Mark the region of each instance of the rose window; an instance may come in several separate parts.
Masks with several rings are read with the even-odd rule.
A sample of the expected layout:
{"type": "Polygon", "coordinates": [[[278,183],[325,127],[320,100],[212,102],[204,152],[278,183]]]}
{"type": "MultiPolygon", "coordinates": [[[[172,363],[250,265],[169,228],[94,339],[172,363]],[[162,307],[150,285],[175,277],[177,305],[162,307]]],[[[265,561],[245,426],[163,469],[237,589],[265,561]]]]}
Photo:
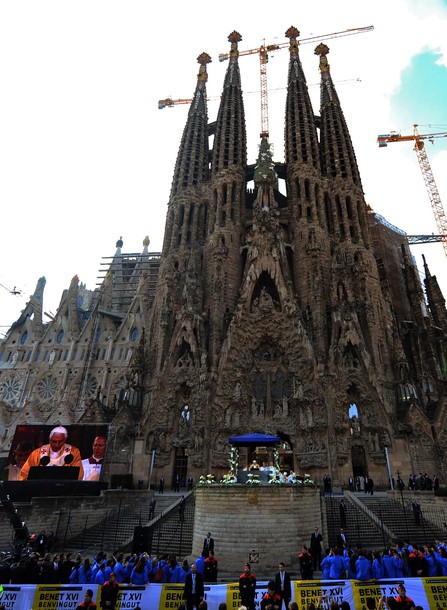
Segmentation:
{"type": "Polygon", "coordinates": [[[12,406],[16,406],[16,404],[19,398],[21,387],[21,382],[14,378],[6,379],[0,387],[0,399],[1,399],[12,406]]]}
{"type": "Polygon", "coordinates": [[[85,394],[87,398],[92,398],[96,396],[98,384],[96,378],[92,377],[88,377],[86,384],[86,387],[85,394]]]}
{"type": "Polygon", "coordinates": [[[46,377],[40,381],[37,387],[37,392],[40,399],[44,401],[52,399],[55,395],[58,387],[58,383],[56,379],[52,377],[46,377]]]}

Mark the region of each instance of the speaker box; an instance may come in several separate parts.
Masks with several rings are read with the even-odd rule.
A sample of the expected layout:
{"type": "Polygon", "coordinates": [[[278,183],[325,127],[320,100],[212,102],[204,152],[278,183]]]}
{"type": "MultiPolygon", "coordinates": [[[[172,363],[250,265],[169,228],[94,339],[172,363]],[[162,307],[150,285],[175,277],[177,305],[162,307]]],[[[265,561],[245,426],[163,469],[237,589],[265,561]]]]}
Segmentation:
{"type": "Polygon", "coordinates": [[[134,529],[134,535],[132,545],[132,553],[139,554],[146,552],[150,553],[152,544],[152,533],[150,527],[142,526],[136,526],[134,529]]]}

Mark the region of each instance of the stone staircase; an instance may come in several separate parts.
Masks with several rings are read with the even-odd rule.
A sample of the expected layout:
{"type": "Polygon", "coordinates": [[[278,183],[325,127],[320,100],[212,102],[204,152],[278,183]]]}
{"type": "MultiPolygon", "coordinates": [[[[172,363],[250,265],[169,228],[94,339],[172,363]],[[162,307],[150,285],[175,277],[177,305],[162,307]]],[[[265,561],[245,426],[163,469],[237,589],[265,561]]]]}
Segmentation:
{"type": "Polygon", "coordinates": [[[416,525],[410,499],[406,498],[399,499],[390,497],[386,492],[379,492],[371,495],[360,492],[347,492],[341,493],[326,494],[324,499],[327,521],[328,542],[330,546],[335,546],[340,524],[339,506],[343,497],[347,508],[346,516],[347,520],[345,531],[349,543],[354,546],[360,546],[366,549],[380,549],[389,544],[406,541],[418,545],[432,544],[436,538],[444,539],[447,526],[443,510],[429,509],[422,510],[420,525],[416,525]]]}
{"type": "Polygon", "coordinates": [[[442,523],[433,510],[422,511],[420,525],[416,525],[415,518],[411,505],[411,501],[403,497],[399,500],[388,497],[382,497],[363,495],[359,495],[359,500],[371,511],[393,532],[395,541],[407,541],[417,545],[432,544],[436,538],[444,539],[445,535],[445,523],[442,523]]]}
{"type": "Polygon", "coordinates": [[[329,547],[336,546],[336,538],[341,526],[339,508],[341,500],[344,499],[347,508],[346,515],[346,526],[344,530],[349,544],[367,549],[373,549],[382,548],[388,543],[388,532],[381,528],[380,524],[367,511],[362,509],[350,494],[336,493],[326,494],[324,500],[326,511],[328,542],[329,547]]]}
{"type": "Polygon", "coordinates": [[[183,556],[191,554],[194,519],[194,494],[184,494],[185,500],[184,520],[180,520],[179,504],[183,494],[173,493],[155,494],[156,503],[154,520],[149,521],[149,503],[148,499],[137,501],[131,505],[123,503],[108,513],[104,519],[91,527],[79,528],[79,524],[73,523],[73,514],[66,515],[59,523],[56,550],[64,552],[76,552],[81,550],[84,555],[92,555],[101,550],[111,553],[116,549],[131,550],[135,527],[141,526],[149,528],[149,538],[152,542],[147,550],[154,554],[167,552],[183,556]],[[71,535],[74,530],[79,533],[71,535]]]}

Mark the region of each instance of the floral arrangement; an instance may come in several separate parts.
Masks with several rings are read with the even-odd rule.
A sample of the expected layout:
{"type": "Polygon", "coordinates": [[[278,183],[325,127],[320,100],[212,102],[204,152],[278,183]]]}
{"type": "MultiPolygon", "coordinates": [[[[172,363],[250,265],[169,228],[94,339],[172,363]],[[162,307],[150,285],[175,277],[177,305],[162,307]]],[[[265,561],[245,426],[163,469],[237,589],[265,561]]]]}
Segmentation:
{"type": "Polygon", "coordinates": [[[239,464],[239,451],[237,447],[233,446],[231,446],[230,451],[230,456],[229,460],[230,464],[230,474],[235,477],[237,476],[239,464]]]}
{"type": "Polygon", "coordinates": [[[304,476],[297,476],[294,482],[295,485],[300,486],[316,487],[315,483],[311,478],[309,474],[304,474],[304,476]]]}
{"type": "Polygon", "coordinates": [[[274,468],[275,468],[276,471],[280,471],[280,460],[278,448],[276,445],[273,449],[274,468]]]}
{"type": "Polygon", "coordinates": [[[230,473],[223,475],[222,479],[220,481],[221,484],[225,484],[226,485],[230,484],[237,483],[237,477],[230,472],[230,473]]]}
{"type": "Polygon", "coordinates": [[[247,478],[246,485],[258,485],[262,482],[259,479],[259,475],[257,474],[248,473],[247,478]]]}
{"type": "Polygon", "coordinates": [[[206,475],[201,475],[198,482],[198,485],[211,485],[215,484],[215,480],[214,475],[210,474],[206,475]]]}

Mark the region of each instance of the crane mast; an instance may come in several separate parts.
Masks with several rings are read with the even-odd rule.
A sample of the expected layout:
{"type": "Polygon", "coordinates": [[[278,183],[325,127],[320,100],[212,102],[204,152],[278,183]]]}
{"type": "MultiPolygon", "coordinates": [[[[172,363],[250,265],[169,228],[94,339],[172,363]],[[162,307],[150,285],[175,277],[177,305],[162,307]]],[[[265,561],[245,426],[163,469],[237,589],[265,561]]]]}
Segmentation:
{"type": "MultiPolygon", "coordinates": [[[[439,233],[441,235],[447,235],[447,219],[429,160],[426,151],[424,143],[425,140],[433,141],[435,138],[447,137],[447,132],[441,132],[429,134],[420,134],[417,128],[418,124],[413,124],[413,134],[403,136],[394,132],[387,134],[379,135],[377,139],[380,147],[385,147],[388,143],[406,141],[414,141],[414,147],[426,187],[439,233]]],[[[447,241],[440,240],[443,246],[444,252],[447,258],[447,241]]]]}

